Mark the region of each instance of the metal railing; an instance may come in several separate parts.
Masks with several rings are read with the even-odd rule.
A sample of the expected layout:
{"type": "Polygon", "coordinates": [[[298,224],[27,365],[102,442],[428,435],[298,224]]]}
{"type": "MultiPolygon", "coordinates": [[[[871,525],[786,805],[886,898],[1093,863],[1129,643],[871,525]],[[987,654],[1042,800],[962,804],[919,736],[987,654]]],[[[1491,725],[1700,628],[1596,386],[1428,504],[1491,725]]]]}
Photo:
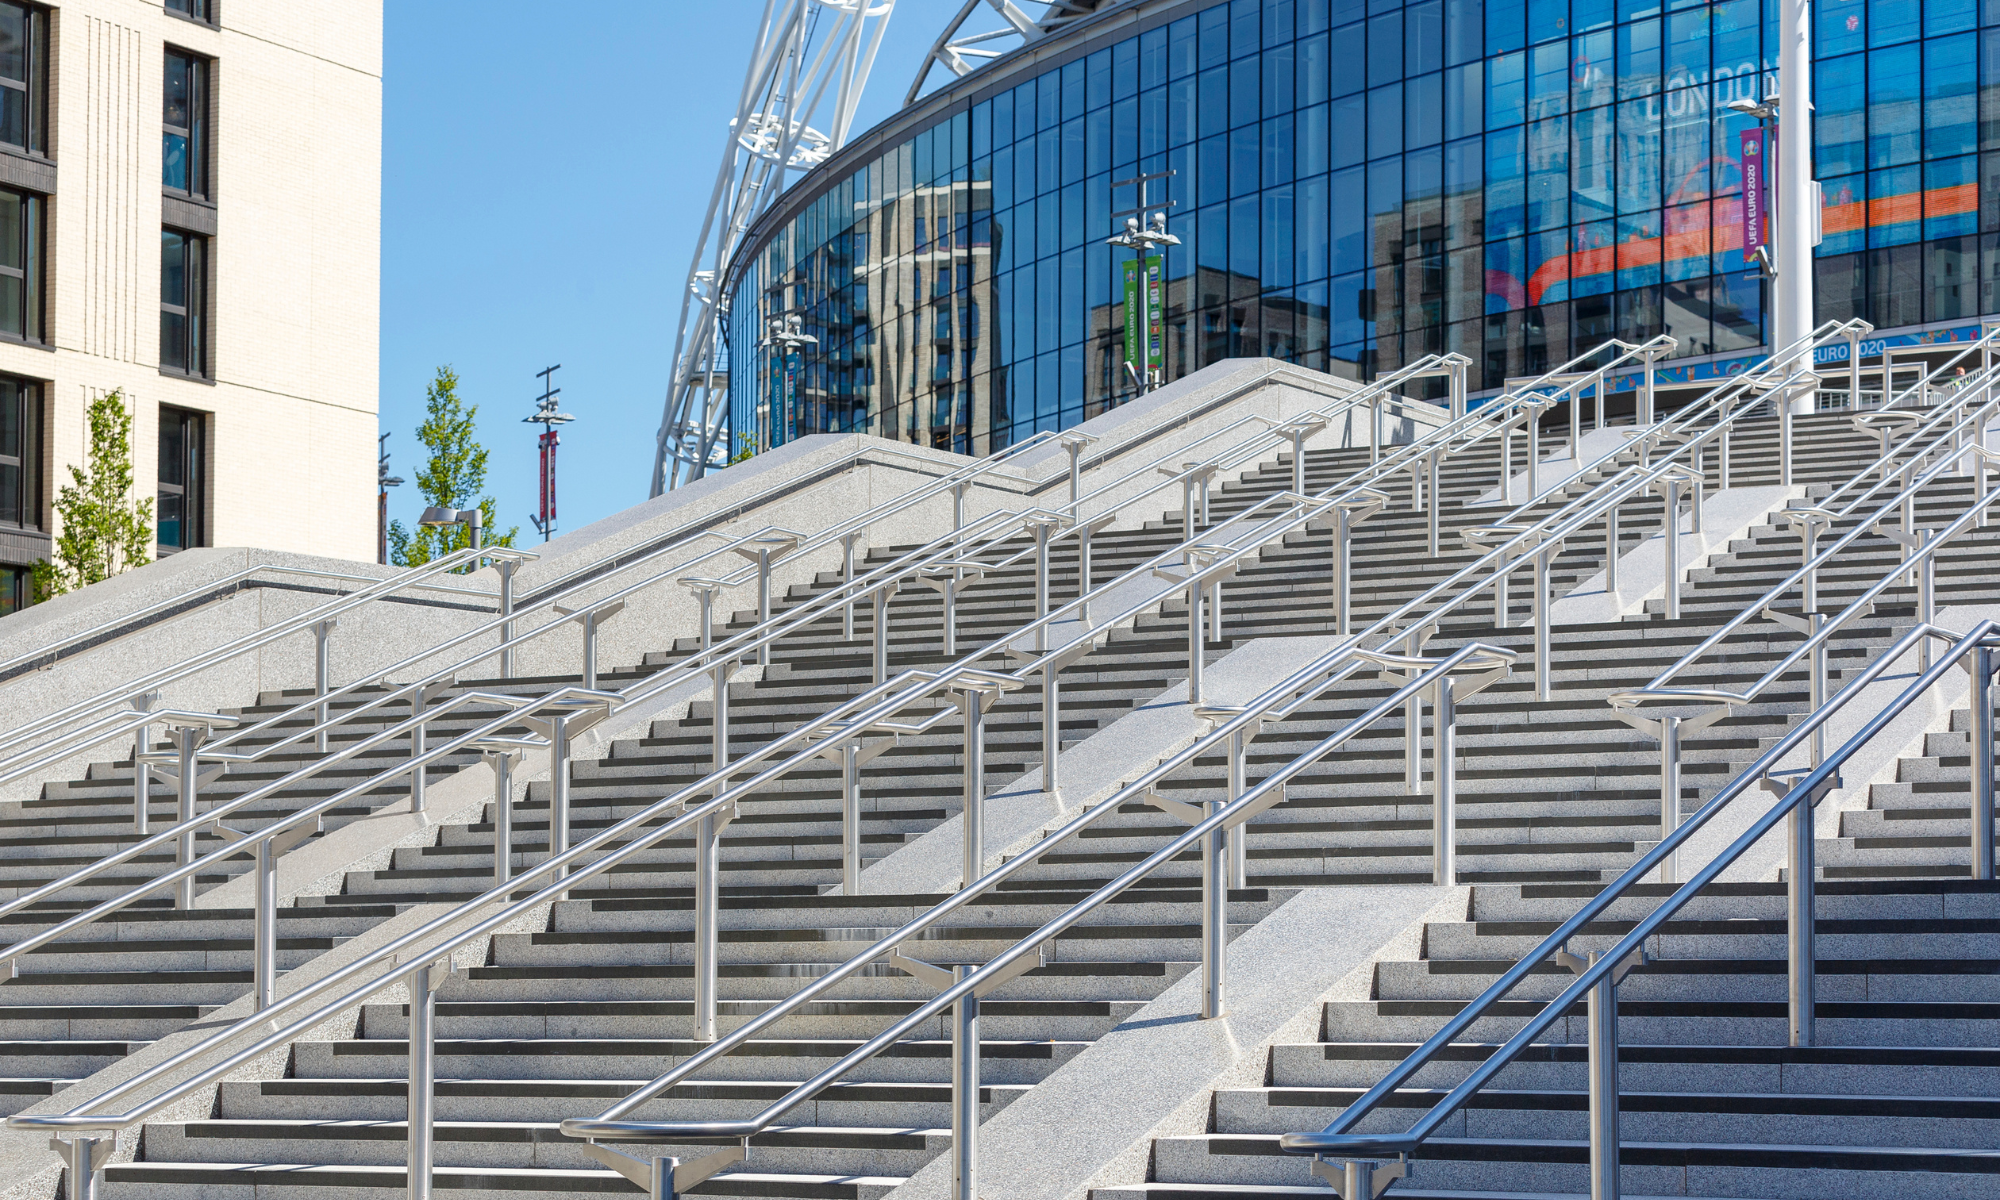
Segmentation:
{"type": "Polygon", "coordinates": [[[1389,1181],[1408,1175],[1411,1157],[1446,1121],[1580,1001],[1586,1005],[1590,1192],[1594,1200],[1616,1200],[1619,1194],[1618,1039],[1616,987],[1625,974],[1646,960],[1645,942],[1762,838],[1784,826],[1788,836],[1786,916],[1789,1043],[1809,1047],[1814,1039],[1815,911],[1814,806],[1841,783],[1840,767],[1953,670],[1963,666],[1971,675],[1973,869],[1992,879],[1994,812],[1993,670],[2000,645],[2000,623],[1984,620],[1961,636],[1924,622],[1914,626],[1838,694],[1819,706],[1728,784],[1695,816],[1656,845],[1519,960],[1320,1132],[1286,1134],[1279,1140],[1283,1151],[1313,1157],[1312,1172],[1349,1200],[1372,1200],[1389,1181]],[[1551,957],[1577,976],[1403,1133],[1349,1132],[1551,957]],[[1780,797],[1739,835],[1607,949],[1578,952],[1569,945],[1655,870],[1664,866],[1696,832],[1742,794],[1759,786],[1780,797]],[[1938,639],[1950,643],[1912,682],[1865,721],[1853,735],[1801,773],[1779,770],[1787,755],[1820,739],[1830,720],[1913,649],[1938,639]]]}
{"type": "MultiPolygon", "coordinates": [[[[428,995],[431,966],[443,957],[531,909],[624,862],[677,832],[692,829],[697,836],[697,878],[707,862],[711,881],[717,833],[734,814],[737,801],[765,788],[795,768],[820,756],[828,744],[851,739],[858,747],[870,737],[930,727],[946,712],[941,708],[916,721],[898,720],[916,704],[942,704],[950,692],[968,739],[967,762],[979,763],[980,718],[995,694],[1039,674],[1060,672],[1064,655],[1087,652],[1095,636],[1160,602],[1153,596],[1117,616],[1098,623],[1062,645],[1022,655],[1025,660],[1014,673],[982,670],[977,653],[936,671],[909,672],[877,685],[752,753],[732,761],[727,751],[726,705],[718,707],[716,770],[575,846],[565,849],[552,845],[552,857],[467,903],[458,910],[269,1006],[256,1021],[244,1023],[127,1082],[117,1090],[62,1116],[20,1119],[75,1130],[123,1128],[142,1120],[158,1107],[209,1083],[247,1059],[292,1039],[367,996],[406,982],[425,982],[412,996],[420,1004],[428,995]],[[179,1071],[199,1055],[218,1050],[223,1041],[256,1031],[261,1040],[121,1115],[108,1117],[89,1113],[179,1071]],[[437,944],[417,945],[497,902],[504,910],[437,944]],[[280,1019],[339,987],[360,979],[352,990],[288,1024],[280,1019]],[[539,889],[524,899],[508,900],[539,880],[539,889]],[[396,959],[404,952],[416,952],[423,961],[396,959]],[[656,819],[666,823],[647,828],[656,819]]],[[[1293,677],[1318,692],[1362,670],[1406,670],[1415,678],[1335,737],[1350,738],[1399,706],[1409,710],[1421,691],[1436,688],[1433,708],[1449,730],[1455,698],[1442,682],[1450,673],[1476,667],[1487,676],[1512,660],[1511,653],[1474,662],[1460,654],[1441,661],[1450,665],[1417,671],[1410,655],[1398,655],[1388,646],[1414,638],[1417,648],[1444,609],[1422,617],[1375,650],[1361,647],[1367,637],[1389,632],[1443,592],[1472,580],[1450,603],[1457,606],[1521,564],[1520,543],[1540,530],[1532,530],[1484,554],[1479,560],[1377,622],[1373,627],[1293,677]]],[[[1287,532],[1336,511],[1342,503],[1360,500],[1366,486],[1333,489],[1316,501],[1285,492],[1264,502],[1280,501],[1289,507],[1248,532],[1247,545],[1231,544],[1209,562],[1173,579],[1188,589],[1195,653],[1191,658],[1191,696],[1198,699],[1197,679],[1202,596],[1236,567],[1237,560],[1287,532]]],[[[1240,750],[1244,731],[1286,703],[1304,703],[1300,689],[1285,697],[1279,688],[1266,693],[1263,709],[1248,708],[1233,715],[1213,709],[1205,713],[1216,725],[1208,736],[1144,777],[1133,788],[1148,787],[1180,763],[1235,741],[1240,750]]],[[[860,966],[877,960],[942,916],[947,909],[933,910],[883,941],[868,955],[813,983],[791,1001],[725,1038],[677,1071],[682,1075],[711,1060],[797,1003],[803,1003],[860,966]]],[[[715,901],[712,888],[697,884],[697,904],[708,915],[697,919],[697,1021],[699,1026],[703,991],[712,1005],[714,987],[701,988],[701,945],[715,936],[715,901]]],[[[980,878],[947,904],[961,905],[1035,859],[1040,851],[1033,851],[980,878]]],[[[1004,642],[1044,632],[1048,625],[1112,586],[1104,585],[1039,618],[1004,642]]],[[[1591,492],[1553,512],[1546,522],[1551,529],[1594,516],[1591,492]]],[[[1039,845],[1051,846],[1119,806],[1117,799],[1089,810],[1039,845]]],[[[1283,796],[1262,784],[1225,806],[1241,822],[1253,814],[1245,809],[1253,797],[1275,803],[1283,796]]],[[[1208,993],[1220,1003],[1220,933],[1204,938],[1213,950],[1204,960],[1214,982],[1208,993]]],[[[412,1124],[412,1163],[427,1162],[428,1126],[419,1121],[412,1124]]],[[[977,828],[981,789],[971,784],[979,776],[968,770],[967,828],[977,828]]],[[[1369,471],[1395,471],[1406,466],[1399,458],[1430,451],[1425,447],[1408,447],[1369,471]]],[[[1446,830],[1451,829],[1447,757],[1438,782],[1446,830]]],[[[429,1048],[412,1045],[413,1084],[420,1083],[422,1064],[429,1063],[429,1048]]],[[[428,1194],[428,1176],[412,1171],[411,1194],[428,1194]]],[[[1445,836],[1439,851],[1440,868],[1449,871],[1452,836],[1445,836]]],[[[420,1086],[412,1086],[412,1118],[429,1111],[419,1106],[420,1086]]],[[[1204,836],[1218,828],[1220,817],[1209,815],[1217,823],[1190,831],[1189,838],[1204,836]]],[[[716,697],[725,700],[727,673],[718,669],[716,697]]],[[[1221,879],[1228,866],[1219,863],[1207,868],[1206,878],[1221,879]]],[[[984,860],[968,855],[968,878],[984,860]]],[[[1213,858],[1232,858],[1217,842],[1213,858]]],[[[1239,523],[1257,514],[1253,511],[1230,518],[1239,523]]],[[[1655,468],[1663,471],[1676,465],[1669,460],[1655,468]]],[[[413,1034],[426,1024],[413,1019],[413,1034]]],[[[967,837],[969,850],[978,838],[967,837]]],[[[711,1016],[707,1037],[714,1034],[711,1016]]]]}

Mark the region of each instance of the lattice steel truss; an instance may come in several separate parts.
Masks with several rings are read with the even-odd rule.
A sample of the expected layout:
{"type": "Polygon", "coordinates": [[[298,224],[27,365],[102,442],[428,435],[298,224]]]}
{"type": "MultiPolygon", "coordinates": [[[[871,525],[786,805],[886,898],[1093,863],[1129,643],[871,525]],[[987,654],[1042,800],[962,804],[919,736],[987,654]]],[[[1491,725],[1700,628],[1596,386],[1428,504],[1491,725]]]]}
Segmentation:
{"type": "MultiPolygon", "coordinates": [[[[895,0],[767,0],[701,234],[690,266],[674,354],[674,370],[658,435],[651,494],[656,496],[726,462],[731,448],[720,441],[727,422],[728,385],[721,276],[751,225],[797,176],[822,162],[845,143],[895,0]]],[[[1051,0],[1039,18],[1030,18],[1014,0],[966,0],[929,50],[905,98],[906,105],[919,99],[938,64],[959,78],[1017,47],[1044,38],[1112,0],[1051,0]]]]}

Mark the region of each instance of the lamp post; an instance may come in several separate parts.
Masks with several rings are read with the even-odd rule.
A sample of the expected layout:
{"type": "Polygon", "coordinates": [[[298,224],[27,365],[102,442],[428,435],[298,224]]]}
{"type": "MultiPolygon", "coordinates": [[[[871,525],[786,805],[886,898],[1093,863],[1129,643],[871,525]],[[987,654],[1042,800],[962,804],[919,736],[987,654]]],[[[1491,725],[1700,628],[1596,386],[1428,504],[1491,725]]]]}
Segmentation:
{"type": "Polygon", "coordinates": [[[389,458],[386,448],[386,439],[391,435],[386,432],[378,436],[378,563],[386,565],[388,561],[387,527],[388,523],[387,505],[389,488],[401,485],[404,481],[400,478],[389,474],[389,458]]]}
{"type": "MultiPolygon", "coordinates": [[[[758,343],[760,348],[778,348],[785,362],[785,386],[782,401],[788,413],[795,398],[795,376],[790,363],[791,355],[802,352],[805,346],[818,343],[816,337],[804,333],[802,317],[797,313],[771,317],[766,337],[758,343]]],[[[776,426],[773,420],[767,423],[759,450],[769,448],[771,429],[776,426]]]]}
{"type": "MultiPolygon", "coordinates": [[[[1745,98],[1730,101],[1725,107],[1757,119],[1763,134],[1764,160],[1757,174],[1757,189],[1775,196],[1775,181],[1770,178],[1770,159],[1777,140],[1773,137],[1779,113],[1779,98],[1773,94],[1761,102],[1745,98]]],[[[1770,231],[1765,231],[1765,243],[1753,248],[1748,245],[1748,233],[1751,227],[1752,205],[1756,204],[1762,211],[1761,198],[1750,195],[1749,171],[1744,172],[1745,246],[1746,257],[1755,256],[1767,278],[1773,280],[1774,298],[1778,272],[1768,244],[1770,231]]],[[[1776,219],[1778,206],[1774,202],[1769,207],[1770,217],[1776,219]]],[[[1774,313],[1773,334],[1776,340],[1776,322],[1774,313]]]]}
{"type": "MultiPolygon", "coordinates": [[[[1771,285],[1770,345],[1773,351],[1802,341],[1813,329],[1815,313],[1813,248],[1819,244],[1819,187],[1811,175],[1811,104],[1783,106],[1782,94],[1809,94],[1809,58],[1799,41],[1809,24],[1809,0],[1786,0],[1789,15],[1801,22],[1793,29],[1781,29],[1780,91],[1759,102],[1745,98],[1729,102],[1727,108],[1758,119],[1764,133],[1771,231],[1776,253],[1768,246],[1758,247],[1757,256],[1771,285]],[[1793,154],[1784,153],[1784,146],[1795,147],[1793,154]],[[1804,76],[1796,86],[1791,80],[1804,76]]],[[[1809,395],[1792,401],[1794,411],[1811,412],[1816,401],[1809,395]]],[[[1746,193],[1745,206],[1755,201],[1746,193]]]]}
{"type": "Polygon", "coordinates": [[[1105,240],[1107,245],[1132,249],[1136,255],[1137,295],[1128,294],[1127,305],[1137,302],[1137,324],[1128,319],[1126,346],[1126,368],[1142,396],[1163,381],[1153,365],[1153,294],[1155,278],[1151,261],[1156,251],[1160,252],[1157,278],[1163,288],[1165,277],[1164,247],[1180,244],[1180,238],[1167,232],[1165,211],[1153,211],[1144,226],[1137,215],[1125,217],[1125,230],[1105,240]],[[1136,365],[1133,343],[1138,342],[1136,365]]]}
{"type": "Polygon", "coordinates": [[[544,380],[544,394],[538,398],[536,412],[523,419],[525,423],[541,423],[545,431],[538,437],[539,459],[539,511],[529,517],[546,542],[551,538],[556,517],[556,458],[559,439],[555,426],[574,420],[573,416],[559,411],[556,397],[561,390],[548,387],[553,372],[561,367],[557,364],[536,374],[544,380]]]}

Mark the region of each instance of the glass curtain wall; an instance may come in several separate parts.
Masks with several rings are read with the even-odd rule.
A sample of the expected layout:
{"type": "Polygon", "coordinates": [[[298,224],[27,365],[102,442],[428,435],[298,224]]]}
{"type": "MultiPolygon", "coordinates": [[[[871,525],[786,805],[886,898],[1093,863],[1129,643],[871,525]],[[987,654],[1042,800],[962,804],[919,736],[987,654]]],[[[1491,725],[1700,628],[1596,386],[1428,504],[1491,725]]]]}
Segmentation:
{"type": "MultiPolygon", "coordinates": [[[[1150,195],[1183,243],[1168,254],[1167,377],[1223,359],[1262,354],[1357,379],[1432,352],[1457,351],[1472,359],[1475,390],[1544,369],[1605,338],[1674,334],[1684,356],[1750,351],[1763,341],[1766,284],[1744,260],[1739,134],[1756,123],[1725,106],[1775,92],[1775,7],[1748,0],[1236,0],[1200,7],[957,110],[839,180],[755,250],[736,283],[729,327],[733,432],[762,449],[811,432],[856,430],[979,454],[1089,418],[1133,395],[1122,372],[1120,264],[1130,253],[1106,246],[1114,212],[1139,206],[1131,176],[1173,171],[1150,195]],[[816,342],[788,350],[768,339],[771,319],[796,315],[816,342]]],[[[1818,260],[1821,316],[1862,315],[1884,328],[2000,310],[2000,152],[2000,101],[2000,28],[1983,32],[1971,0],[1823,0],[1818,15],[1816,102],[1826,238],[1818,260]],[[1996,183],[1980,204],[1981,166],[1996,183]]]]}

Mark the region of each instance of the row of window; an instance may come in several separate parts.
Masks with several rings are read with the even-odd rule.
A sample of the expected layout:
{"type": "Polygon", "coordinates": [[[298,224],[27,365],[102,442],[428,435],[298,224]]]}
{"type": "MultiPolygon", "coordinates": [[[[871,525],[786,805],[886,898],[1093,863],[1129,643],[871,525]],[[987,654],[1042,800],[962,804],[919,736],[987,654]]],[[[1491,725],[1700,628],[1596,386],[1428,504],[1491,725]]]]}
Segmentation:
{"type": "MultiPolygon", "coordinates": [[[[169,47],[164,60],[162,131],[162,187],[165,194],[204,206],[212,200],[214,176],[210,114],[213,62],[201,56],[169,47]]],[[[30,5],[0,0],[0,149],[46,159],[50,65],[48,13],[30,5]]],[[[160,266],[160,367],[201,378],[211,375],[208,328],[211,257],[208,237],[163,221],[160,266]]],[[[39,344],[48,342],[45,307],[50,197],[31,191],[0,188],[0,336],[39,344]]],[[[168,0],[168,9],[195,20],[211,20],[208,0],[168,0]]]]}

